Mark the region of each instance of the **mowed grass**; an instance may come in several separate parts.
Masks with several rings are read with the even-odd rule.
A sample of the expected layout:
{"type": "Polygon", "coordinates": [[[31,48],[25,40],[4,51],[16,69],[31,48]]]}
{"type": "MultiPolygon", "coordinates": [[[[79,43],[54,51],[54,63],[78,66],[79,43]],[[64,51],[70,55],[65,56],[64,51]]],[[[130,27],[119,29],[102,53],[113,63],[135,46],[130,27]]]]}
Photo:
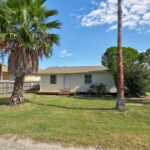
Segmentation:
{"type": "Polygon", "coordinates": [[[123,149],[134,150],[150,150],[150,104],[149,97],[146,101],[127,100],[127,110],[123,112],[118,111],[114,110],[115,102],[115,98],[110,97],[108,98],[98,98],[74,97],[60,96],[38,95],[30,93],[26,93],[25,96],[27,100],[22,104],[14,107],[8,105],[9,95],[2,95],[0,98],[0,136],[8,134],[16,135],[20,138],[30,138],[38,141],[51,143],[52,142],[61,143],[66,146],[74,145],[75,146],[91,146],[102,147],[106,149],[110,149],[117,148],[123,150],[123,149]]]}

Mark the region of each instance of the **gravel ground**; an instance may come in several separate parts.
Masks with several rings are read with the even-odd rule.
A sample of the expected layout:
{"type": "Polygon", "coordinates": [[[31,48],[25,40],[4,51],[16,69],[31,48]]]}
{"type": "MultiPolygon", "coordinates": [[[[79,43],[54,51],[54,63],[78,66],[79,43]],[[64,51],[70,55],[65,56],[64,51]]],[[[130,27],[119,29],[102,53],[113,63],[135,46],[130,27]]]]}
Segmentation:
{"type": "Polygon", "coordinates": [[[61,146],[63,145],[57,144],[52,144],[42,143],[38,143],[34,141],[29,139],[21,140],[16,140],[16,137],[14,136],[10,138],[0,138],[0,150],[102,150],[102,149],[90,147],[88,148],[79,148],[71,147],[67,147],[65,148],[61,146]]]}

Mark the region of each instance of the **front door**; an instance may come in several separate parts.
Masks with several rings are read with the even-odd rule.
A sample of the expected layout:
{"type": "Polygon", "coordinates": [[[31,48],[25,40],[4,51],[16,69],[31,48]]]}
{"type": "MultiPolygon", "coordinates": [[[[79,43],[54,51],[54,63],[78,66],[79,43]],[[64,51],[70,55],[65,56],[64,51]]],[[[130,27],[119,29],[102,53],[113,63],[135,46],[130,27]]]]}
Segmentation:
{"type": "Polygon", "coordinates": [[[71,75],[64,75],[64,90],[70,90],[71,88],[71,75]]]}

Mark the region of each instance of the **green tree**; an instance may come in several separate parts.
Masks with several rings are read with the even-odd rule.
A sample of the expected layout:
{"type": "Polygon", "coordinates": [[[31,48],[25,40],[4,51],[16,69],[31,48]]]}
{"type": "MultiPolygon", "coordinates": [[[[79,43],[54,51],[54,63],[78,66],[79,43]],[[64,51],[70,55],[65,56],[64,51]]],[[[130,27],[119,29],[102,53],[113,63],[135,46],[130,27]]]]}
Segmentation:
{"type": "Polygon", "coordinates": [[[53,15],[57,14],[57,10],[49,10],[44,6],[45,0],[5,0],[0,2],[0,8],[1,6],[0,13],[0,49],[4,51],[4,53],[9,55],[8,64],[8,71],[15,75],[15,80],[14,87],[10,101],[11,105],[15,105],[19,103],[23,102],[23,86],[24,76],[37,72],[38,68],[38,60],[44,56],[49,57],[52,53],[52,49],[54,44],[59,45],[59,36],[55,34],[50,33],[52,29],[56,28],[60,28],[60,23],[57,21],[50,21],[49,17],[53,16],[53,15]]]}
{"type": "Polygon", "coordinates": [[[149,74],[148,70],[146,69],[148,68],[146,68],[141,65],[137,64],[133,66],[131,71],[126,74],[125,83],[127,88],[129,89],[128,93],[133,96],[138,96],[145,95],[147,90],[148,90],[149,82],[148,78],[149,74]]]}
{"type": "Polygon", "coordinates": [[[140,53],[139,58],[140,63],[141,63],[146,67],[149,69],[150,69],[150,49],[148,49],[144,52],[140,53]]]}
{"type": "MultiPolygon", "coordinates": [[[[117,66],[116,68],[117,64],[117,47],[116,46],[108,48],[102,57],[102,63],[103,65],[108,67],[114,76],[115,77],[115,81],[117,81],[117,66]]],[[[129,73],[132,69],[132,66],[134,66],[138,59],[139,55],[137,50],[133,48],[129,47],[125,47],[121,48],[123,49],[123,59],[124,71],[126,75],[128,71],[129,73]]]]}
{"type": "MultiPolygon", "coordinates": [[[[148,71],[147,66],[146,68],[144,64],[143,66],[143,59],[136,49],[129,47],[123,47],[123,59],[125,78],[125,85],[128,89],[129,90],[128,93],[133,96],[139,96],[145,94],[146,91],[148,86],[148,82],[147,78],[149,74],[148,71]]],[[[116,83],[117,81],[117,47],[111,47],[109,48],[108,48],[102,57],[102,63],[103,65],[108,67],[113,75],[115,79],[116,83]]]]}

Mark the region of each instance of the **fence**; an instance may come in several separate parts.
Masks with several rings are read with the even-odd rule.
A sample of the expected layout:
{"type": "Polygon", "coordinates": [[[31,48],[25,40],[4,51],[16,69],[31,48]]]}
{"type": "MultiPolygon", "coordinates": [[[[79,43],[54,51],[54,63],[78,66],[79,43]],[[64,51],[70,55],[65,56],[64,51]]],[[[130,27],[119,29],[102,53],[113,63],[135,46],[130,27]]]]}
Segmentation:
{"type": "MultiPolygon", "coordinates": [[[[14,81],[0,81],[0,94],[4,94],[11,93],[13,91],[14,81]]],[[[30,81],[28,82],[24,82],[24,91],[33,90],[38,90],[39,88],[39,82],[37,81],[30,81]]]]}

